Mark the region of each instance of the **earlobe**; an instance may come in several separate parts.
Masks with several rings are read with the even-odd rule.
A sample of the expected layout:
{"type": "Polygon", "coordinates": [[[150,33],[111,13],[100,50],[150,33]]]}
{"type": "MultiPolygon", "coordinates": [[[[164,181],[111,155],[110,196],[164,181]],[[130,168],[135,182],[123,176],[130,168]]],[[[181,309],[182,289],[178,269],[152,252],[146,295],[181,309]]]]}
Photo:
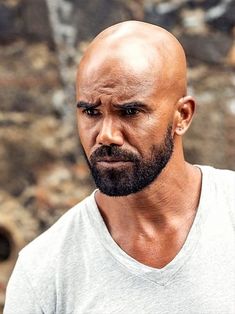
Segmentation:
{"type": "Polygon", "coordinates": [[[183,97],[178,101],[176,105],[175,118],[175,134],[176,134],[180,136],[184,135],[187,130],[189,127],[192,121],[193,115],[195,111],[195,100],[190,96],[187,96],[183,97]]]}

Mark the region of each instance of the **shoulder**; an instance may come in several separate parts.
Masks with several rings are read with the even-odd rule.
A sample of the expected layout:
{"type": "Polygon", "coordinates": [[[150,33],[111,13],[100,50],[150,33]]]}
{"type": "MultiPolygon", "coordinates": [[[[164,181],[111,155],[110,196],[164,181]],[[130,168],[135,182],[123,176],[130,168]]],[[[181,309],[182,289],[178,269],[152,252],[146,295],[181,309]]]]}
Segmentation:
{"type": "Polygon", "coordinates": [[[218,169],[208,166],[199,166],[202,172],[203,176],[202,182],[207,188],[208,193],[207,197],[213,197],[214,201],[216,200],[217,203],[222,203],[224,208],[231,209],[234,214],[235,212],[235,171],[223,169],[218,169]]]}
{"type": "Polygon", "coordinates": [[[234,189],[233,190],[234,192],[235,182],[235,171],[224,169],[220,169],[214,168],[210,166],[200,166],[202,173],[207,175],[210,181],[215,183],[221,186],[221,188],[225,187],[226,188],[230,187],[234,189]]]}
{"type": "Polygon", "coordinates": [[[89,219],[90,215],[89,212],[95,205],[94,193],[75,206],[67,212],[50,228],[21,250],[16,264],[8,285],[8,300],[14,299],[14,302],[8,301],[9,308],[16,303],[20,303],[24,296],[30,299],[30,304],[26,302],[20,313],[25,313],[24,308],[31,308],[27,313],[54,313],[57,302],[57,293],[63,290],[61,286],[65,285],[69,278],[72,280],[76,272],[84,269],[84,260],[83,256],[87,243],[95,241],[89,219]],[[35,309],[37,304],[37,312],[35,309]]]}
{"type": "Polygon", "coordinates": [[[58,261],[68,254],[72,250],[74,245],[79,246],[79,240],[87,231],[87,225],[89,225],[88,212],[90,207],[94,206],[95,202],[93,194],[66,212],[56,223],[21,250],[19,254],[19,259],[23,262],[24,268],[31,277],[33,277],[35,273],[39,279],[40,275],[45,276],[45,270],[54,269],[57,267],[58,261]]]}

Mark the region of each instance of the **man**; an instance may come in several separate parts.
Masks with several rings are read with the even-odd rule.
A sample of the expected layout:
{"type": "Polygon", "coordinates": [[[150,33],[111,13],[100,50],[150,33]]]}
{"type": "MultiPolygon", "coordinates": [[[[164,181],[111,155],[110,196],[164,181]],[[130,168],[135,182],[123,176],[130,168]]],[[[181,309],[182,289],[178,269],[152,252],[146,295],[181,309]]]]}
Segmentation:
{"type": "Polygon", "coordinates": [[[78,128],[82,145],[98,189],[90,196],[65,214],[56,224],[21,251],[7,290],[5,314],[50,313],[121,313],[125,314],[138,313],[154,314],[159,313],[235,314],[235,174],[231,171],[214,169],[210,167],[189,165],[183,158],[182,136],[190,125],[195,108],[195,100],[186,93],[186,63],[183,49],[175,37],[162,28],[141,22],[129,21],[112,26],[98,35],[88,48],[79,66],[77,80],[78,128]]]}

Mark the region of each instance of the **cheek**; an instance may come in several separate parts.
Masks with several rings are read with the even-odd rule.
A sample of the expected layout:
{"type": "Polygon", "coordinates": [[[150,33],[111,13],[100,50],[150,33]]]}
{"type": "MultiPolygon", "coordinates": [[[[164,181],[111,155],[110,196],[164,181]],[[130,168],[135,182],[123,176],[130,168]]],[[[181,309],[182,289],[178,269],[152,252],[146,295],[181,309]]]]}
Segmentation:
{"type": "Polygon", "coordinates": [[[136,124],[128,128],[129,134],[131,134],[131,137],[138,141],[140,141],[140,140],[144,143],[149,141],[153,141],[158,138],[161,134],[162,130],[164,133],[164,130],[163,125],[161,121],[155,117],[148,115],[150,116],[147,116],[136,124]]]}
{"type": "Polygon", "coordinates": [[[150,116],[144,120],[141,124],[138,124],[138,127],[134,127],[129,129],[128,136],[129,141],[141,154],[142,155],[146,155],[146,153],[150,150],[153,145],[160,145],[164,141],[165,137],[168,127],[171,123],[171,121],[169,121],[161,116],[161,118],[157,116],[150,116]]]}
{"type": "Polygon", "coordinates": [[[158,140],[160,142],[159,130],[156,126],[156,123],[153,123],[150,118],[148,121],[145,119],[140,123],[135,123],[131,126],[129,125],[125,127],[125,135],[126,143],[127,147],[126,148],[141,155],[142,159],[146,157],[153,144],[157,144],[158,140]]]}

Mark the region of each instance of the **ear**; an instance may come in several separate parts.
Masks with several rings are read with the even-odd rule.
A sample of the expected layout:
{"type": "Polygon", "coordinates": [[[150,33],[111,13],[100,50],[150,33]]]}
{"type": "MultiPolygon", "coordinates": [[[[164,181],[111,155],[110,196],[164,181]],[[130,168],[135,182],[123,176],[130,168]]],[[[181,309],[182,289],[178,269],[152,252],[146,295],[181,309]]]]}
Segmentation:
{"type": "Polygon", "coordinates": [[[174,124],[173,122],[174,128],[174,132],[175,134],[180,136],[184,135],[187,130],[189,127],[192,121],[193,115],[195,111],[196,103],[195,105],[195,100],[190,96],[186,96],[179,99],[179,100],[176,104],[174,118],[174,124]]]}

